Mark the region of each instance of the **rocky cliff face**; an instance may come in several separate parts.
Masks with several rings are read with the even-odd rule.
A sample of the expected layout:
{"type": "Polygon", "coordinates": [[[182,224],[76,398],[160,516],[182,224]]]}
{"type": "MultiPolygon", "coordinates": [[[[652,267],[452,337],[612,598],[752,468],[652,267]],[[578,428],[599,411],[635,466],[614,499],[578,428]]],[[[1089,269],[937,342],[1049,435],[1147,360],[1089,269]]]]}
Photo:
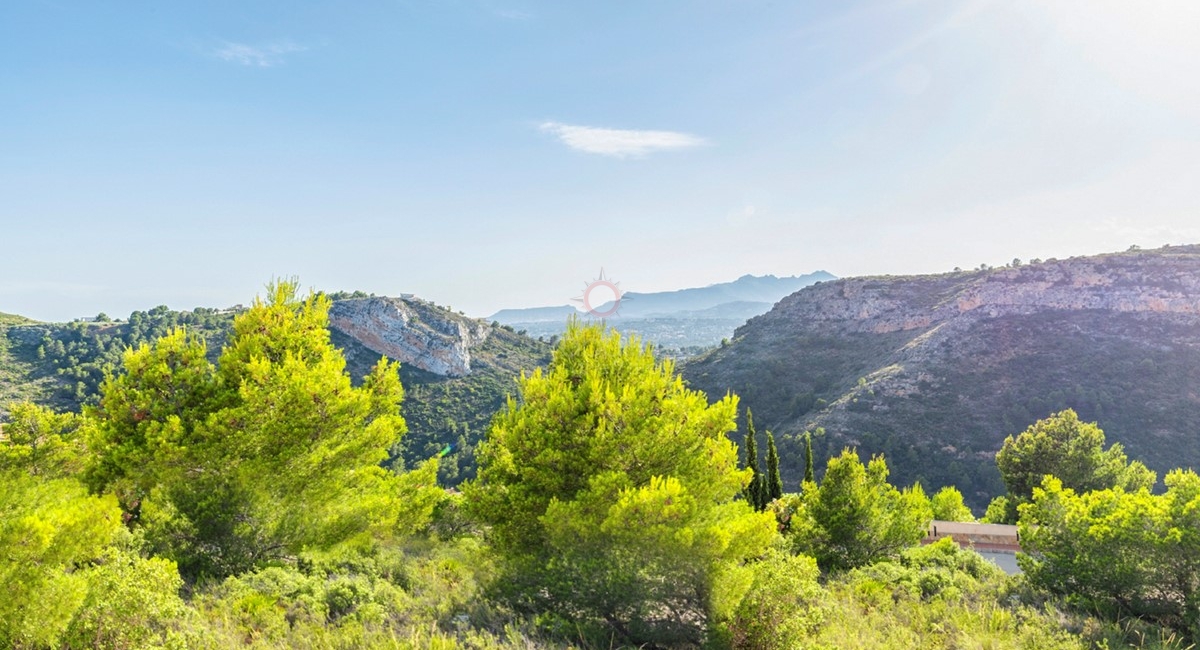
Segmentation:
{"type": "Polygon", "coordinates": [[[930,489],[950,482],[976,492],[975,504],[1000,488],[992,457],[1005,437],[1058,410],[1075,407],[1082,417],[1098,421],[1112,439],[1159,471],[1182,465],[1200,465],[1200,293],[1200,245],[1026,264],[1020,267],[927,276],[854,278],[822,283],[797,292],[779,302],[774,309],[739,328],[731,344],[683,367],[685,378],[715,396],[733,389],[752,410],[760,427],[769,426],[782,438],[781,455],[801,453],[788,439],[805,430],[823,426],[827,433],[818,443],[825,453],[837,453],[842,446],[859,446],[867,453],[885,452],[900,481],[920,480],[930,489]]]}
{"type": "Polygon", "coordinates": [[[471,373],[472,349],[481,344],[491,334],[491,326],[485,322],[457,315],[415,298],[370,297],[336,301],[330,311],[330,326],[374,352],[400,362],[441,376],[461,377],[471,373]]]}
{"type": "Polygon", "coordinates": [[[766,321],[795,321],[813,324],[825,323],[856,331],[880,333],[926,329],[960,317],[987,318],[1049,310],[1104,310],[1119,313],[1165,313],[1200,316],[1200,247],[1192,246],[1116,255],[1034,263],[1019,267],[931,276],[851,278],[822,284],[795,293],[781,301],[777,308],[762,317],[766,321]]]}

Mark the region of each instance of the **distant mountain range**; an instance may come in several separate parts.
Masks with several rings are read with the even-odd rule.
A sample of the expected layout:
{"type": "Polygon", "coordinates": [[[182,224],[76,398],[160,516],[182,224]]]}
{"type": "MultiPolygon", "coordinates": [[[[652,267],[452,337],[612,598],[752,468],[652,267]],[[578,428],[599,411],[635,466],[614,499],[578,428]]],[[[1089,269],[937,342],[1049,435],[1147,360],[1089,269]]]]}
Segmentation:
{"type": "Polygon", "coordinates": [[[555,323],[564,322],[572,315],[581,315],[583,312],[569,305],[544,307],[508,309],[501,310],[490,316],[489,320],[495,321],[501,324],[517,324],[551,322],[555,323]]]}
{"type": "MultiPolygon", "coordinates": [[[[607,324],[623,332],[637,334],[646,340],[667,348],[701,347],[716,345],[747,319],[766,312],[780,299],[806,286],[836,278],[824,270],[805,275],[784,277],[746,275],[734,281],[702,287],[650,293],[628,292],[623,294],[618,306],[610,302],[596,308],[596,312],[603,313],[617,308],[614,314],[603,319],[607,324]]],[[[523,330],[535,337],[561,334],[569,317],[578,316],[586,320],[595,320],[593,316],[571,305],[502,310],[490,316],[491,320],[523,330]]]]}
{"type": "Polygon", "coordinates": [[[1110,440],[1121,442],[1129,454],[1161,472],[1180,466],[1200,466],[1200,246],[1176,246],[1064,260],[1049,260],[1012,267],[924,276],[848,278],[802,289],[737,329],[730,343],[681,365],[688,383],[716,399],[732,390],[754,414],[757,428],[776,432],[787,487],[794,490],[802,472],[801,433],[821,427],[826,433],[815,440],[818,457],[835,454],[848,445],[867,455],[884,452],[899,484],[921,480],[928,490],[955,483],[976,508],[1003,491],[993,457],[1006,437],[1059,410],[1073,407],[1083,419],[1098,421],[1110,440]]]}

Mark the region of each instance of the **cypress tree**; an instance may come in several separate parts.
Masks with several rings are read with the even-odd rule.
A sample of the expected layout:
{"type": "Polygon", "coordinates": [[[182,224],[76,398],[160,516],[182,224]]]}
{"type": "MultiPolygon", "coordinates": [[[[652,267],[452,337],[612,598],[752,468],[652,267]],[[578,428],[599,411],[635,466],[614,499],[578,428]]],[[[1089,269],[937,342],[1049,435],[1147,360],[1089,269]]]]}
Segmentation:
{"type": "Polygon", "coordinates": [[[747,409],[746,460],[746,467],[751,468],[753,473],[751,480],[745,491],[746,499],[755,510],[760,510],[764,509],[763,496],[763,482],[756,442],[756,433],[753,423],[752,413],[747,409]]]}
{"type": "Polygon", "coordinates": [[[805,457],[805,467],[804,482],[811,482],[815,483],[815,475],[812,445],[812,432],[810,431],[805,433],[806,444],[805,457]]]}
{"type": "Polygon", "coordinates": [[[767,439],[767,480],[766,484],[767,490],[767,497],[765,505],[783,496],[783,485],[779,470],[779,458],[772,433],[769,430],[766,435],[767,439]]]}
{"type": "Polygon", "coordinates": [[[764,511],[770,501],[769,494],[769,487],[767,481],[767,476],[760,469],[757,486],[757,504],[756,509],[759,511],[764,511]]]}

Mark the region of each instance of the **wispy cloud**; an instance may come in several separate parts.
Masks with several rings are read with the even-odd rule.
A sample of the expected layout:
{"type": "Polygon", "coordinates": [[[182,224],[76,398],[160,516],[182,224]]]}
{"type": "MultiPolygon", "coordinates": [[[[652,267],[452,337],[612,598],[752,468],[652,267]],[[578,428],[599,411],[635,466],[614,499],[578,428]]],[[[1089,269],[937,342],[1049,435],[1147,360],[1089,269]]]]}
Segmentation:
{"type": "Polygon", "coordinates": [[[271,67],[282,64],[287,55],[298,52],[305,51],[307,48],[288,41],[281,41],[257,46],[240,43],[227,42],[213,51],[213,55],[222,60],[232,63],[254,67],[271,67]]]}
{"type": "Polygon", "coordinates": [[[627,130],[565,124],[557,122],[544,122],[539,127],[541,131],[554,135],[564,144],[571,148],[588,153],[618,157],[636,157],[659,151],[685,149],[707,144],[707,140],[698,136],[681,132],[654,130],[627,130]]]}

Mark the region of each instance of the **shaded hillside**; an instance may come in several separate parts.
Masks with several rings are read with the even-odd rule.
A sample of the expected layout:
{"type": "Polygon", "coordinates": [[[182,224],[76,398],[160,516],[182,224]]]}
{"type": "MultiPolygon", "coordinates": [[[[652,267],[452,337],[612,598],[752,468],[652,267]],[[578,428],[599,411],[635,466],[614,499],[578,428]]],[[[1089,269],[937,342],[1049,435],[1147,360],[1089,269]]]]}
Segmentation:
{"type": "MultiPolygon", "coordinates": [[[[484,434],[492,416],[516,390],[516,376],[548,363],[551,345],[517,334],[508,328],[465,317],[428,302],[412,298],[398,299],[336,294],[330,327],[333,342],[345,351],[351,376],[358,381],[383,354],[401,361],[401,377],[407,393],[402,409],[410,431],[394,454],[408,465],[437,453],[449,443],[455,446],[442,462],[442,478],[452,484],[473,475],[474,447],[484,434]]],[[[95,400],[106,372],[119,372],[124,349],[154,341],[176,327],[185,327],[207,340],[210,360],[216,361],[237,311],[199,308],[192,311],[174,311],[162,306],[131,314],[128,320],[113,322],[38,323],[15,318],[0,322],[0,422],[13,402],[29,400],[60,410],[79,410],[82,404],[95,400]]]]}
{"type": "Polygon", "coordinates": [[[468,318],[419,299],[371,298],[336,302],[331,312],[332,340],[345,354],[351,376],[359,379],[384,355],[401,361],[401,377],[406,393],[402,410],[409,430],[400,448],[392,452],[410,466],[452,445],[452,450],[441,460],[440,477],[450,485],[475,476],[474,449],[486,432],[494,413],[503,408],[509,395],[515,395],[520,374],[548,364],[552,349],[550,344],[514,332],[511,327],[491,325],[481,320],[468,318]]]}
{"type": "Polygon", "coordinates": [[[976,508],[1003,490],[993,459],[1006,435],[1017,433],[1036,420],[1068,406],[1101,425],[1110,440],[1123,443],[1130,455],[1161,471],[1183,465],[1200,466],[1200,300],[1200,247],[1190,246],[1033,263],[1019,267],[928,276],[852,278],[809,287],[782,300],[773,310],[739,327],[731,343],[685,365],[682,372],[692,385],[716,396],[733,389],[756,415],[756,424],[777,432],[786,480],[793,485],[800,477],[802,452],[798,433],[821,426],[827,433],[814,442],[819,457],[851,444],[868,453],[886,452],[898,483],[920,480],[930,489],[956,483],[976,508]]]}
{"type": "Polygon", "coordinates": [[[0,418],[5,415],[7,405],[15,401],[30,400],[61,410],[78,410],[83,402],[94,400],[106,372],[115,372],[120,366],[124,349],[156,340],[176,327],[184,327],[204,338],[208,344],[210,360],[215,360],[235,315],[235,311],[199,308],[193,311],[172,311],[163,305],[150,310],[133,312],[126,321],[51,323],[37,323],[30,321],[0,323],[0,418]]]}

